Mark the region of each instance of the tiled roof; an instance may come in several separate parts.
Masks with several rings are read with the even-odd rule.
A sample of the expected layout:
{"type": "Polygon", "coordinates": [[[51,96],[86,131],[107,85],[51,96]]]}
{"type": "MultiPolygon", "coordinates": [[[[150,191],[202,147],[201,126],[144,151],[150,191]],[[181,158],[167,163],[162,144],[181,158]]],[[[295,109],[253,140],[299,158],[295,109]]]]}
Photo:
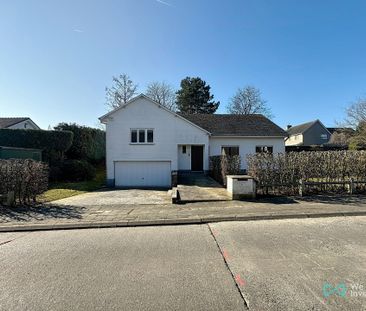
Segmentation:
{"type": "Polygon", "coordinates": [[[287,131],[288,134],[291,135],[300,134],[304,132],[317,122],[319,121],[317,120],[309,122],[294,126],[290,127],[287,131]]]}
{"type": "Polygon", "coordinates": [[[283,137],[287,137],[287,133],[281,128],[271,121],[262,115],[258,114],[246,115],[222,114],[178,114],[181,116],[209,132],[214,136],[249,136],[268,137],[272,136],[283,137]]]}

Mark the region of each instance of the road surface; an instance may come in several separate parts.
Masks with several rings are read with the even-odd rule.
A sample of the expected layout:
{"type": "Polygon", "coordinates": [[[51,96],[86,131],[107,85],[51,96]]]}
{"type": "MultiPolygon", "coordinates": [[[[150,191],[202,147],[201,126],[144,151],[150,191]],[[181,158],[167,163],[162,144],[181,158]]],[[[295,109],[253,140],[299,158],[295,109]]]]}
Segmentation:
{"type": "Polygon", "coordinates": [[[312,219],[241,222],[227,222],[205,225],[173,226],[46,231],[0,234],[0,310],[249,310],[322,310],[366,310],[366,217],[312,219]],[[341,288],[342,292],[336,294],[334,290],[341,288]]]}

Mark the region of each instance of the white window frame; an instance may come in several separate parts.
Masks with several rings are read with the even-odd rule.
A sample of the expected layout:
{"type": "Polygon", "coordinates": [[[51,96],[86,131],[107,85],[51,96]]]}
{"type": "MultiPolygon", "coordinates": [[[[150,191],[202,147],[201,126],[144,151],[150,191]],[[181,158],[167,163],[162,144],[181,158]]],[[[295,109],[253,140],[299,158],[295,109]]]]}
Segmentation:
{"type": "Polygon", "coordinates": [[[154,145],[155,135],[154,131],[155,132],[153,128],[131,128],[130,131],[130,144],[135,145],[154,145]],[[152,131],[153,135],[153,140],[152,142],[148,142],[148,137],[147,135],[148,131],[152,131]],[[132,142],[132,131],[136,131],[137,133],[137,142],[132,142]],[[145,142],[140,142],[140,131],[144,131],[145,142]]]}

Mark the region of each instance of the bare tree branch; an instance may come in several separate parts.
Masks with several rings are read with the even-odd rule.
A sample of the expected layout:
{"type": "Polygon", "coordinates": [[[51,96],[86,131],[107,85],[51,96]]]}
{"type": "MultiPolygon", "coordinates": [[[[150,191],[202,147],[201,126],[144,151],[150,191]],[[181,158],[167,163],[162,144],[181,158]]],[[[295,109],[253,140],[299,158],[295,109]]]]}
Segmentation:
{"type": "Polygon", "coordinates": [[[146,95],[148,96],[160,104],[173,111],[176,111],[176,93],[172,86],[164,82],[158,82],[156,81],[149,84],[146,91],[146,95]]]}
{"type": "Polygon", "coordinates": [[[261,98],[261,94],[260,90],[252,86],[246,86],[243,88],[239,88],[236,93],[231,99],[229,105],[227,109],[229,113],[234,114],[243,114],[247,115],[252,114],[262,114],[271,119],[273,116],[270,109],[266,104],[266,101],[261,98]]]}
{"type": "Polygon", "coordinates": [[[137,89],[138,85],[133,83],[133,82],[127,74],[122,74],[117,77],[113,77],[113,85],[111,88],[105,87],[106,95],[106,105],[112,109],[114,109],[121,106],[130,100],[133,96],[137,94],[137,89]]]}

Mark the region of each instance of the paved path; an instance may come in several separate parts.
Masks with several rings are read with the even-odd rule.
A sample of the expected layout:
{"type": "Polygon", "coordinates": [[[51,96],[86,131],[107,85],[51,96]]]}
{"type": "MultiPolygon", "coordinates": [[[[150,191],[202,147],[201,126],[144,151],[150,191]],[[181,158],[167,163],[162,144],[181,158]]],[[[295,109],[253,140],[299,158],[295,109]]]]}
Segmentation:
{"type": "Polygon", "coordinates": [[[150,205],[136,204],[109,204],[91,205],[89,201],[84,205],[79,202],[72,205],[64,200],[56,201],[51,205],[32,207],[5,209],[0,209],[0,231],[75,228],[102,227],[180,224],[190,224],[224,221],[296,218],[354,215],[366,215],[366,196],[353,196],[351,197],[314,197],[307,201],[283,198],[255,201],[238,201],[216,202],[196,203],[179,205],[167,204],[154,204],[150,205]]]}
{"type": "Polygon", "coordinates": [[[364,236],[366,225],[366,216],[341,218],[263,221],[249,222],[230,222],[201,225],[127,228],[0,233],[0,283],[2,287],[0,294],[0,310],[213,310],[246,310],[263,311],[272,310],[366,310],[366,240],[364,236]],[[347,290],[344,297],[332,294],[324,300],[322,288],[327,281],[332,287],[344,282],[347,290]],[[353,289],[358,283],[363,289],[353,289]]]}
{"type": "Polygon", "coordinates": [[[206,175],[202,174],[189,174],[185,175],[179,176],[179,181],[178,188],[180,197],[180,201],[184,203],[198,202],[221,201],[227,201],[231,200],[229,195],[225,188],[224,188],[217,182],[210,177],[206,175]]]}

